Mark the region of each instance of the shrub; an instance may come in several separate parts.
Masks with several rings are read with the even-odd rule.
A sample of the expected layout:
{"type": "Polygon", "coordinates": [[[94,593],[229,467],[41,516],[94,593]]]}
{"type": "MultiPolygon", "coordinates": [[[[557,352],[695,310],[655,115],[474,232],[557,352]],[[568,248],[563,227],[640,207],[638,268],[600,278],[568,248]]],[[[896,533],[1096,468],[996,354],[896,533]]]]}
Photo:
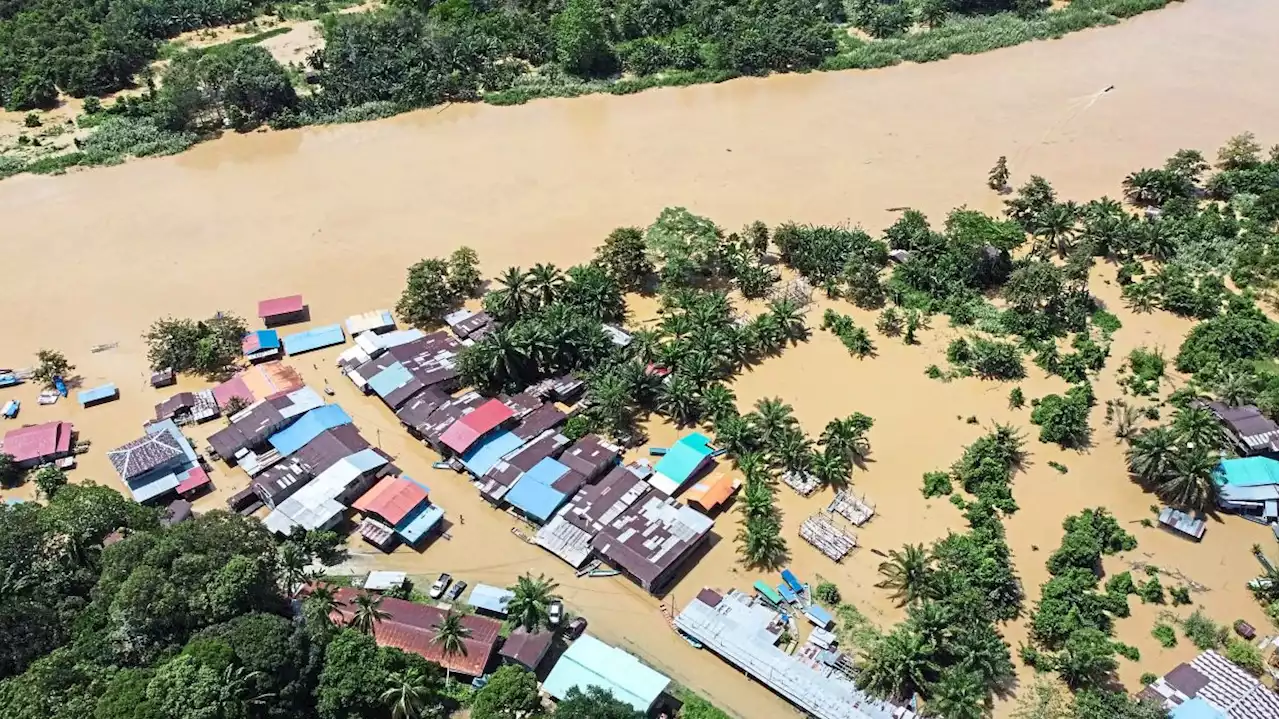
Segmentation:
{"type": "Polygon", "coordinates": [[[949,363],[960,365],[968,364],[972,358],[972,352],[969,343],[963,338],[957,338],[950,343],[945,354],[949,363]]]}
{"type": "Polygon", "coordinates": [[[1158,350],[1150,350],[1144,347],[1133,350],[1127,358],[1127,367],[1131,374],[1125,384],[1129,391],[1138,396],[1148,396],[1158,392],[1160,381],[1165,375],[1165,360],[1158,350]]]}
{"type": "Polygon", "coordinates": [[[1105,585],[1106,593],[1120,596],[1124,596],[1138,592],[1134,583],[1130,572],[1126,571],[1109,577],[1105,585]]]}
{"type": "Polygon", "coordinates": [[[972,348],[973,359],[972,365],[975,372],[980,376],[987,379],[1009,380],[1020,379],[1025,376],[1025,370],[1020,353],[1013,344],[979,338],[975,338],[972,348]]]}
{"type": "Polygon", "coordinates": [[[1053,394],[1043,397],[1032,412],[1031,421],[1041,427],[1039,441],[1047,443],[1056,443],[1065,448],[1079,447],[1088,443],[1090,434],[1090,429],[1088,423],[1092,392],[1088,385],[1078,385],[1067,392],[1065,396],[1053,394]]]}
{"type": "Polygon", "coordinates": [[[1009,409],[1019,409],[1025,406],[1025,397],[1021,388],[1016,386],[1009,394],[1009,409]]]}
{"type": "Polygon", "coordinates": [[[1115,651],[1121,656],[1135,662],[1140,661],[1140,651],[1136,647],[1119,642],[1114,643],[1115,651]]]}
{"type": "Polygon", "coordinates": [[[1185,605],[1192,604],[1188,588],[1184,586],[1180,586],[1169,589],[1171,601],[1174,606],[1185,605]]]}
{"type": "Polygon", "coordinates": [[[835,606],[839,604],[841,600],[841,596],[838,587],[833,583],[823,581],[814,590],[814,597],[824,604],[831,606],[835,606]]]}
{"type": "Polygon", "coordinates": [[[1185,635],[1196,647],[1202,650],[1216,649],[1224,645],[1228,638],[1228,631],[1226,627],[1219,625],[1204,615],[1202,611],[1198,610],[1182,621],[1182,628],[1185,635]]]}
{"type": "Polygon", "coordinates": [[[922,493],[927,498],[949,495],[953,492],[952,484],[948,472],[928,472],[923,475],[923,484],[922,493]]]}
{"type": "Polygon", "coordinates": [[[1068,472],[1068,468],[1064,465],[1055,461],[1050,461],[1046,463],[1052,468],[1061,474],[1065,474],[1068,472]]]}
{"type": "Polygon", "coordinates": [[[1163,604],[1165,601],[1165,595],[1163,587],[1157,577],[1153,577],[1148,581],[1138,586],[1137,594],[1145,604],[1163,604]]]}
{"type": "Polygon", "coordinates": [[[28,128],[34,128],[42,126],[42,122],[38,114],[34,112],[29,112],[24,118],[24,126],[28,128]]]}
{"type": "Polygon", "coordinates": [[[1140,683],[1145,686],[1155,683],[1160,678],[1156,674],[1149,672],[1144,672],[1140,677],[1140,683]]]}
{"type": "Polygon", "coordinates": [[[1251,643],[1233,638],[1227,644],[1225,651],[1226,658],[1255,676],[1261,676],[1265,670],[1265,664],[1261,651],[1251,643]]]}
{"type": "MultiPolygon", "coordinates": [[[[1157,623],[1150,634],[1165,648],[1171,648],[1177,645],[1177,637],[1174,628],[1167,624],[1157,623]]],[[[1150,682],[1142,682],[1146,684],[1150,682]]]]}

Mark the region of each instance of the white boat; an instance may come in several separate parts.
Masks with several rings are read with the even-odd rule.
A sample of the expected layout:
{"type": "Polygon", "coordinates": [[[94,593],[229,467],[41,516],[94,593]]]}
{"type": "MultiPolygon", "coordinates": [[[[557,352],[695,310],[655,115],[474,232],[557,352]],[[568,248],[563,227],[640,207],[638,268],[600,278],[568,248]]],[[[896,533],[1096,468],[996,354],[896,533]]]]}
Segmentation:
{"type": "Polygon", "coordinates": [[[61,395],[55,390],[43,390],[38,397],[38,404],[43,405],[51,405],[57,402],[61,395]]]}

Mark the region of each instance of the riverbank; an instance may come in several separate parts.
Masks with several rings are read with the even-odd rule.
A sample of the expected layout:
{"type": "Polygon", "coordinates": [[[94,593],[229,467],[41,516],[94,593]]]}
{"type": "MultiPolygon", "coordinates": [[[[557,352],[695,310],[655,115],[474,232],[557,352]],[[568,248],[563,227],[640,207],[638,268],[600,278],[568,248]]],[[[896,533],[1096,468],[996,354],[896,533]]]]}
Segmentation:
{"type": "MultiPolygon", "coordinates": [[[[891,37],[873,38],[849,23],[832,25],[836,50],[811,69],[823,71],[873,70],[905,63],[928,63],[960,55],[974,55],[1038,40],[1055,39],[1085,29],[1108,26],[1149,11],[1163,8],[1176,0],[1077,0],[1025,16],[1010,12],[971,16],[951,15],[935,26],[918,25],[891,37]]],[[[115,165],[128,159],[175,154],[224,135],[221,130],[198,132],[167,130],[148,117],[102,111],[83,114],[81,102],[69,98],[50,113],[0,112],[0,180],[16,174],[63,174],[69,169],[115,165]],[[41,125],[27,125],[27,117],[35,117],[41,125]]],[[[501,89],[479,90],[478,100],[491,105],[513,105],[546,98],[571,98],[594,94],[628,95],[656,88],[720,83],[753,74],[737,69],[664,69],[642,72],[628,70],[606,79],[592,80],[573,76],[550,65],[519,74],[501,89]]],[[[170,57],[185,48],[192,53],[234,44],[259,44],[292,73],[305,102],[313,91],[302,79],[308,54],[320,52],[325,44],[319,21],[293,22],[258,34],[236,38],[224,28],[192,32],[165,45],[161,56],[170,57]]],[[[359,122],[389,117],[421,108],[422,104],[380,100],[337,109],[305,110],[271,121],[278,128],[359,122]]],[[[368,5],[343,9],[340,13],[368,10],[368,5]]],[[[159,78],[166,59],[153,66],[159,78]]]]}

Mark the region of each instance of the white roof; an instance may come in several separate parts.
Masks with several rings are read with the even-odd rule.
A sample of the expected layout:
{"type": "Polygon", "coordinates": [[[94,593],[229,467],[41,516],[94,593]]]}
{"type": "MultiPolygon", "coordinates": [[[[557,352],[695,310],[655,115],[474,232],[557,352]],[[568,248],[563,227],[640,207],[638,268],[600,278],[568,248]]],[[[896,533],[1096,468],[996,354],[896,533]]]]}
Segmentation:
{"type": "Polygon", "coordinates": [[[336,516],[345,512],[346,507],[336,500],[365,474],[387,464],[387,460],[372,449],[366,449],[340,460],[284,501],[280,503],[267,519],[266,524],[272,530],[287,535],[295,525],[311,530],[322,528],[331,523],[336,516]]]}
{"type": "Polygon", "coordinates": [[[407,578],[406,572],[392,571],[374,571],[369,574],[362,587],[367,590],[384,591],[403,585],[407,578]]]}
{"type": "Polygon", "coordinates": [[[359,337],[356,337],[356,345],[346,349],[337,356],[335,363],[339,365],[346,363],[363,364],[372,359],[365,349],[359,345],[359,337]]]}
{"type": "Polygon", "coordinates": [[[367,331],[377,330],[396,326],[394,320],[389,310],[383,309],[377,309],[348,317],[345,322],[349,334],[354,335],[367,331]]]}
{"type": "Polygon", "coordinates": [[[654,472],[647,480],[651,486],[669,496],[675,495],[679,489],[682,483],[675,480],[659,472],[654,472]]]}

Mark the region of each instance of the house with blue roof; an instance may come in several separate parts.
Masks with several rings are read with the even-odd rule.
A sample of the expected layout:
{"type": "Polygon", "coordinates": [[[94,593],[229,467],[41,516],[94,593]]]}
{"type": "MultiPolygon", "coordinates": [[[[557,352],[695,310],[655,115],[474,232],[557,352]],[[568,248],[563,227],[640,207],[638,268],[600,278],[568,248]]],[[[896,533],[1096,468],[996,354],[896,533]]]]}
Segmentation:
{"type": "Polygon", "coordinates": [[[509,430],[490,434],[471,446],[468,450],[461,455],[462,462],[467,471],[477,478],[482,477],[504,457],[522,446],[525,441],[509,430]]]}
{"type": "Polygon", "coordinates": [[[317,327],[285,336],[282,341],[285,351],[290,355],[294,355],[344,343],[347,338],[341,325],[334,324],[317,327]]]}
{"type": "Polygon", "coordinates": [[[1218,504],[1223,509],[1262,524],[1268,524],[1280,518],[1280,462],[1273,458],[1262,455],[1242,458],[1222,460],[1214,472],[1214,477],[1219,486],[1218,504]]]}
{"type": "Polygon", "coordinates": [[[539,524],[545,524],[585,483],[585,477],[555,459],[549,457],[541,460],[529,470],[522,474],[506,494],[504,500],[526,517],[539,524]]]}
{"type": "Polygon", "coordinates": [[[251,363],[275,359],[280,356],[282,347],[278,332],[272,329],[250,331],[242,340],[242,350],[246,357],[251,363]]]}
{"type": "Polygon", "coordinates": [[[714,463],[713,457],[714,451],[710,445],[710,438],[699,432],[693,432],[677,441],[656,464],[653,475],[648,480],[653,487],[669,496],[673,496],[688,482],[699,475],[714,463]]]}
{"type": "Polygon", "coordinates": [[[543,690],[558,700],[563,700],[574,687],[585,693],[593,685],[610,692],[615,698],[642,713],[647,713],[670,684],[670,678],[645,665],[636,657],[623,650],[607,644],[589,635],[584,635],[571,643],[559,659],[543,684],[543,690]]]}
{"type": "Polygon", "coordinates": [[[267,441],[282,457],[290,456],[309,443],[326,430],[352,423],[352,419],[338,404],[328,404],[308,411],[293,424],[271,436],[267,441]]]}

